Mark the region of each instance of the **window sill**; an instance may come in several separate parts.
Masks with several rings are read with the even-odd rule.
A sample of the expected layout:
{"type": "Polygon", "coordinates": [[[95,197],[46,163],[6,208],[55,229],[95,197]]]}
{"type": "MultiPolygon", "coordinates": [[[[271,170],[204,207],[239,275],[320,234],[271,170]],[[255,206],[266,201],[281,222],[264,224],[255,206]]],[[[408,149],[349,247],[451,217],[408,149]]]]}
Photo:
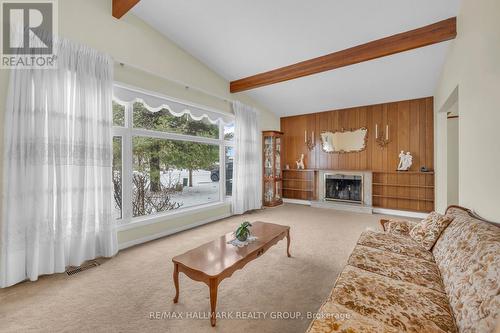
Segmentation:
{"type": "Polygon", "coordinates": [[[132,218],[129,222],[122,221],[117,225],[117,230],[120,231],[128,230],[156,223],[163,222],[197,213],[204,211],[208,209],[213,209],[223,207],[230,205],[230,201],[225,200],[221,202],[221,201],[198,206],[185,208],[181,210],[167,213],[159,214],[152,215],[152,216],[132,218]]]}

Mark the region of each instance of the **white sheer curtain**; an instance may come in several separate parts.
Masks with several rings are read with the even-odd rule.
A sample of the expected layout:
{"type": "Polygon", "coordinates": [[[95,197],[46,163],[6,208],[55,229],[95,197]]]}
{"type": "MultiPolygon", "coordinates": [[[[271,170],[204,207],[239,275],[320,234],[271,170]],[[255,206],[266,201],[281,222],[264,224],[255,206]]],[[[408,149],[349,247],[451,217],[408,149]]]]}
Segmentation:
{"type": "Polygon", "coordinates": [[[261,178],[262,174],[261,155],[261,137],[258,124],[257,112],[255,109],[236,101],[232,103],[235,116],[235,150],[233,176],[232,209],[234,214],[241,214],[249,210],[261,208],[262,200],[262,183],[261,178]]]}
{"type": "Polygon", "coordinates": [[[87,260],[101,256],[113,256],[117,251],[116,227],[112,214],[112,132],[112,88],[113,62],[111,58],[87,47],[65,40],[55,42],[57,49],[57,69],[27,69],[13,70],[11,74],[5,119],[4,177],[3,182],[0,272],[0,287],[6,287],[27,279],[36,280],[39,275],[65,271],[67,265],[76,266],[87,260]]]}

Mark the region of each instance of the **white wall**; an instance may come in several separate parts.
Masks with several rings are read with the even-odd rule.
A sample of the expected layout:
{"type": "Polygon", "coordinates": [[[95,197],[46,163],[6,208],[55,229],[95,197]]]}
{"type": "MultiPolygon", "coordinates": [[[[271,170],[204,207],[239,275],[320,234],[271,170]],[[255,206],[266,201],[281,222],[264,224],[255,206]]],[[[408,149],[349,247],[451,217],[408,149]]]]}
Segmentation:
{"type": "MultiPolygon", "coordinates": [[[[128,14],[120,20],[114,19],[111,14],[111,0],[59,0],[59,35],[85,44],[109,54],[118,62],[122,62],[131,66],[115,66],[115,78],[120,81],[146,89],[211,107],[230,113],[230,104],[226,102],[194,89],[187,89],[176,81],[228,99],[236,99],[260,109],[260,123],[262,129],[280,129],[279,118],[271,112],[244,94],[233,95],[229,94],[229,83],[196,59],[132,14],[128,14]]],[[[227,206],[207,210],[200,213],[187,215],[149,226],[119,232],[119,240],[121,244],[130,243],[137,239],[147,238],[154,234],[167,232],[178,228],[183,225],[190,225],[198,221],[205,221],[229,214],[229,207],[227,206]]],[[[3,155],[3,123],[9,74],[7,70],[0,70],[0,150],[3,155]]]]}
{"type": "MultiPolygon", "coordinates": [[[[451,45],[435,96],[435,112],[439,112],[457,85],[459,89],[458,107],[460,111],[459,132],[459,178],[460,184],[459,195],[460,205],[473,209],[486,218],[500,222],[500,147],[499,143],[500,105],[500,0],[463,0],[458,19],[458,35],[451,45]]],[[[436,206],[441,210],[444,204],[439,193],[447,190],[441,186],[443,174],[438,162],[436,177],[436,206]]],[[[445,141],[441,140],[436,146],[437,160],[443,155],[445,141]]],[[[441,135],[437,132],[436,137],[441,135]]]]}

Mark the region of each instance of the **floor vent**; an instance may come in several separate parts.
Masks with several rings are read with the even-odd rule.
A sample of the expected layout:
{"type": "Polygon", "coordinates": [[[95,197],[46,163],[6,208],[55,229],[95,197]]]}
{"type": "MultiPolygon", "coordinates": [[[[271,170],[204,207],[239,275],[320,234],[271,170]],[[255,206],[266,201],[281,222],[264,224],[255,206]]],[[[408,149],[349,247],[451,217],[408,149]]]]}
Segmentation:
{"type": "Polygon", "coordinates": [[[68,268],[67,267],[66,274],[69,276],[71,276],[76,274],[94,267],[99,266],[99,264],[98,262],[94,260],[91,260],[86,262],[80,266],[77,267],[71,266],[68,268]]]}

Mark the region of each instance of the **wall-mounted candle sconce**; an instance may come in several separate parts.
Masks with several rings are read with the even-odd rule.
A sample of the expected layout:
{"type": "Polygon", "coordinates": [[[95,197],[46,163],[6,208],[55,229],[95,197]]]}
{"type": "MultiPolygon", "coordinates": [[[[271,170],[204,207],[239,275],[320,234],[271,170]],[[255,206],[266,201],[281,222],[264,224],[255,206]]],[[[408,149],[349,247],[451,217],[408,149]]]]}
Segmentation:
{"type": "Polygon", "coordinates": [[[379,132],[378,128],[378,124],[375,124],[375,139],[377,143],[382,149],[390,142],[389,137],[389,125],[386,125],[385,132],[385,134],[383,130],[379,132]]]}
{"type": "Polygon", "coordinates": [[[314,131],[312,131],[311,138],[308,138],[307,134],[307,130],[305,130],[304,137],[304,142],[310,151],[314,149],[315,145],[315,142],[314,131]]]}

